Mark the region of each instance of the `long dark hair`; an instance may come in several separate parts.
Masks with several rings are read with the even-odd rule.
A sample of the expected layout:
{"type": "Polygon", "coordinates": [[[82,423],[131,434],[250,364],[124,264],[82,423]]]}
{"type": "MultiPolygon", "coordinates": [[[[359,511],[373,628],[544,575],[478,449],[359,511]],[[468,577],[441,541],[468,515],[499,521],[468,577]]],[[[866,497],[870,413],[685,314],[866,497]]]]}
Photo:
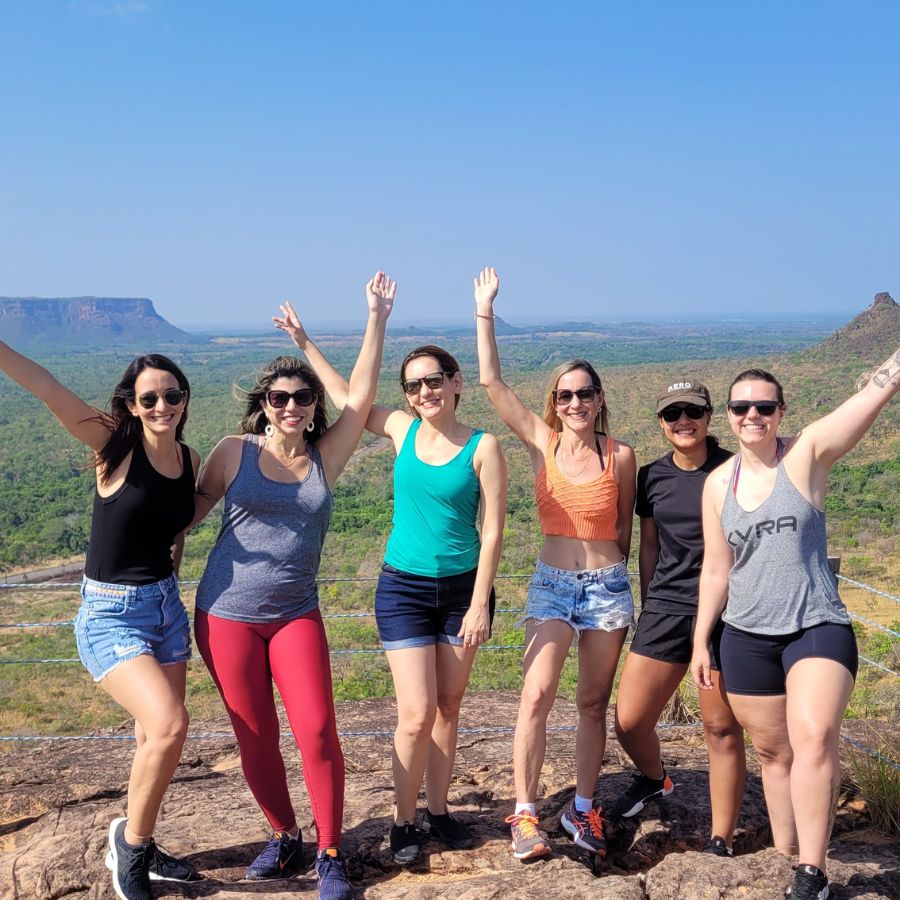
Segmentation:
{"type": "MultiPolygon", "coordinates": [[[[598,391],[602,391],[602,383],[599,375],[591,364],[583,359],[573,359],[561,364],[551,372],[548,392],[547,392],[543,419],[553,430],[558,432],[562,430],[561,422],[556,412],[556,407],[553,394],[561,377],[569,372],[577,370],[584,370],[589,376],[593,385],[598,391]]],[[[609,412],[604,393],[600,409],[594,424],[594,432],[608,434],[609,420],[609,412]]]]}
{"type": "Polygon", "coordinates": [[[246,404],[239,431],[243,434],[263,434],[268,421],[263,405],[264,398],[274,382],[280,378],[300,378],[316,393],[315,409],[313,419],[314,427],[312,431],[303,433],[307,443],[315,443],[328,427],[324,385],[309,365],[299,358],[292,356],[279,356],[266,365],[257,373],[255,382],[252,388],[247,391],[237,387],[235,392],[244,398],[246,404]]]}
{"type": "Polygon", "coordinates": [[[189,383],[181,369],[169,358],[161,354],[145,354],[137,357],[129,364],[115,388],[108,404],[109,412],[103,415],[102,420],[110,428],[110,437],[101,449],[95,453],[91,466],[100,470],[102,481],[106,479],[122,462],[141,440],[143,432],[142,421],[130,411],[129,405],[135,405],[135,382],[140,373],[147,369],[156,369],[169,372],[175,377],[180,389],[185,392],[184,406],[176,430],[176,440],[181,441],[184,428],[188,419],[189,383]]]}
{"type": "MultiPolygon", "coordinates": [[[[423,345],[412,350],[402,361],[399,374],[399,378],[401,385],[406,381],[406,366],[415,359],[422,357],[432,357],[437,361],[441,371],[450,377],[461,371],[459,363],[448,351],[436,345],[423,345]]],[[[460,397],[459,393],[454,393],[454,410],[459,406],[460,397]]],[[[411,411],[418,418],[422,418],[419,414],[406,399],[411,411]]]]}

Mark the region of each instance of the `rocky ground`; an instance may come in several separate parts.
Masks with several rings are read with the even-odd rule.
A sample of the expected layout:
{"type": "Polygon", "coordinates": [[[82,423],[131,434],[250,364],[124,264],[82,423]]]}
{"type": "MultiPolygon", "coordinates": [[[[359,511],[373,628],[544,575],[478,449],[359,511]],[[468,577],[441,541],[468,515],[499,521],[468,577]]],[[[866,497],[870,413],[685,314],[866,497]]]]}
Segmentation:
{"type": "MultiPolygon", "coordinates": [[[[624,828],[610,832],[610,856],[597,866],[559,832],[558,820],[573,793],[574,735],[570,732],[551,733],[542,787],[542,823],[555,842],[554,856],[523,865],[510,856],[504,818],[512,809],[511,735],[461,735],[451,807],[476,829],[476,848],[465,852],[449,852],[430,842],[417,865],[402,871],[391,862],[386,845],[392,799],[388,736],[378,735],[347,737],[344,742],[348,770],[345,849],[359,898],[404,900],[581,897],[623,900],[707,900],[780,898],[791,877],[790,862],[767,847],[768,831],[760,782],[755,772],[748,779],[735,860],[724,860],[699,853],[709,835],[705,749],[696,728],[664,731],[664,756],[677,789],[669,799],[646,810],[624,828]]],[[[113,898],[109,875],[103,864],[108,822],[124,812],[131,744],[106,740],[25,745],[0,755],[0,896],[8,899],[113,898]]],[[[169,852],[188,857],[208,878],[192,886],[155,884],[156,897],[275,898],[315,895],[315,878],[309,870],[292,879],[260,884],[241,881],[244,869],[268,837],[267,826],[243,781],[233,739],[191,738],[164,805],[156,836],[169,852]]],[[[842,797],[829,862],[834,898],[900,898],[900,843],[869,828],[862,803],[848,795],[842,797]]],[[[466,700],[464,726],[503,726],[514,722],[517,697],[512,692],[474,695],[466,700]]],[[[389,700],[342,705],[338,721],[342,731],[390,731],[394,713],[389,700]]],[[[630,783],[629,770],[617,745],[611,740],[598,794],[605,807],[630,783]]],[[[297,750],[286,740],[284,749],[305,836],[314,837],[297,750]]],[[[552,724],[569,726],[574,720],[573,704],[559,700],[552,724]]],[[[192,725],[194,732],[228,732],[226,719],[192,725]]],[[[307,843],[309,862],[315,847],[307,843]]]]}

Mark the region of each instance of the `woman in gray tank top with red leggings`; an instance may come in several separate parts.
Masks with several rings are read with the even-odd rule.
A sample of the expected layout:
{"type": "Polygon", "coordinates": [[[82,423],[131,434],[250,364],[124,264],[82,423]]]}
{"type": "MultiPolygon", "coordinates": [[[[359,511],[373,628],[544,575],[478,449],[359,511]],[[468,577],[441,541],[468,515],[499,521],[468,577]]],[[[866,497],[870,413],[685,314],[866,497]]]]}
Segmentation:
{"type": "Polygon", "coordinates": [[[799,857],[794,881],[786,895],[795,900],[823,900],[829,896],[825,864],[840,776],[838,753],[841,722],[854,685],[857,663],[856,641],[827,560],[824,503],[828,473],[833,464],[860,441],[885,405],[900,389],[900,348],[854,396],[792,438],[782,440],[777,433],[786,406],[781,386],[770,373],[755,368],[739,374],[730,387],[728,418],[741,452],[708,476],[703,495],[704,556],[691,671],[702,690],[712,690],[708,641],[720,614],[725,623],[721,644],[722,669],[729,701],[738,720],[749,733],[761,763],[763,784],[776,850],[799,857]]]}

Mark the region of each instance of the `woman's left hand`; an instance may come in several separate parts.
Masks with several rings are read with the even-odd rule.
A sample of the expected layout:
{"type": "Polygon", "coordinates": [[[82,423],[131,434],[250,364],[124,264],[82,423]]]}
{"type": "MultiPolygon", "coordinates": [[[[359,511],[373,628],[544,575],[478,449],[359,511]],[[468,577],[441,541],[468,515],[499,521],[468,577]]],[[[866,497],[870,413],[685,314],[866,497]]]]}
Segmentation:
{"type": "Polygon", "coordinates": [[[308,337],[296,312],[289,301],[285,301],[280,307],[282,313],[281,317],[273,316],[273,322],[276,328],[287,333],[293,342],[299,349],[304,350],[308,341],[308,337]]]}
{"type": "Polygon", "coordinates": [[[397,287],[397,283],[383,272],[379,270],[366,285],[367,302],[370,312],[379,313],[389,316],[392,309],[397,287]]]}
{"type": "Polygon", "coordinates": [[[486,642],[490,636],[490,618],[487,608],[471,606],[463,619],[461,627],[458,633],[458,637],[463,638],[463,647],[476,647],[486,642]]]}

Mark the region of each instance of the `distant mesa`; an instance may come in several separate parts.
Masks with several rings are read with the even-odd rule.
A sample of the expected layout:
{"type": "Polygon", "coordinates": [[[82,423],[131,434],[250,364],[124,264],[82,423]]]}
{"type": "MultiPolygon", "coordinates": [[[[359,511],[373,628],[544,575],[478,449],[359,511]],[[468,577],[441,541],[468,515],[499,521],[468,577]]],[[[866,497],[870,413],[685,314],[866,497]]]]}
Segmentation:
{"type": "Polygon", "coordinates": [[[101,298],[87,296],[67,298],[0,297],[0,338],[17,348],[42,346],[78,349],[102,347],[128,347],[135,350],[149,350],[166,343],[182,344],[195,341],[190,334],[172,325],[157,313],[151,300],[144,298],[101,298]]]}
{"type": "Polygon", "coordinates": [[[875,294],[872,304],[853,319],[824,340],[818,347],[823,350],[857,354],[871,363],[879,362],[883,356],[895,350],[900,338],[900,307],[888,292],[880,292],[875,294]]]}

